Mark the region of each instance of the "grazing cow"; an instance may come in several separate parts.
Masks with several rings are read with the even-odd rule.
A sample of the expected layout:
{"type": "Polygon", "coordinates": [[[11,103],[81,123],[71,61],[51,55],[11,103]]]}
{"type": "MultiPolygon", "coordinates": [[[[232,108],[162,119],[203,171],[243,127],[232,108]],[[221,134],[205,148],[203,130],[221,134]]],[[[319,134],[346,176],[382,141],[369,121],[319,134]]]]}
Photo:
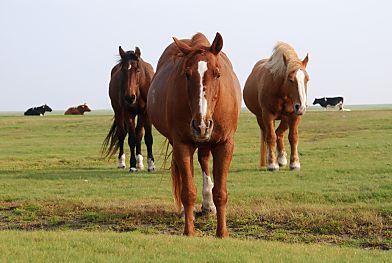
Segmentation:
{"type": "Polygon", "coordinates": [[[44,105],[37,107],[30,108],[26,111],[24,113],[25,116],[31,116],[33,115],[38,116],[42,116],[44,115],[46,111],[51,112],[52,112],[52,110],[49,106],[45,104],[46,105],[44,105]]]}
{"type": "Polygon", "coordinates": [[[325,108],[330,107],[334,107],[338,106],[339,108],[339,110],[343,110],[343,101],[344,101],[343,97],[326,97],[322,98],[316,98],[313,103],[313,105],[319,104],[320,106],[325,108]]]}
{"type": "Polygon", "coordinates": [[[84,115],[84,112],[91,112],[91,110],[86,103],[83,104],[76,107],[71,107],[66,110],[64,114],[67,115],[84,115]]]}

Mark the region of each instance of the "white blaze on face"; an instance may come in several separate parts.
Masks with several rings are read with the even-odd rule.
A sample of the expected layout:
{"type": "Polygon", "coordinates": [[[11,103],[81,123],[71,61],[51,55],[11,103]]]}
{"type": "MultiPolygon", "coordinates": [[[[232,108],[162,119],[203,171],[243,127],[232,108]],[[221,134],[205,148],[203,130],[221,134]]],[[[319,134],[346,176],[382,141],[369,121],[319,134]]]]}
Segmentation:
{"type": "Polygon", "coordinates": [[[201,125],[204,126],[206,125],[204,119],[205,121],[205,117],[207,114],[207,101],[205,97],[205,94],[203,82],[204,75],[208,68],[207,66],[207,62],[205,61],[199,61],[198,64],[198,72],[200,76],[200,88],[199,105],[201,117],[201,125]]]}
{"type": "Polygon", "coordinates": [[[298,89],[300,100],[301,105],[301,109],[303,112],[306,108],[306,103],[307,97],[305,89],[305,73],[300,69],[298,69],[296,74],[296,78],[298,85],[298,89]]]}
{"type": "Polygon", "coordinates": [[[132,64],[129,64],[128,69],[129,71],[132,67],[132,64]]]}

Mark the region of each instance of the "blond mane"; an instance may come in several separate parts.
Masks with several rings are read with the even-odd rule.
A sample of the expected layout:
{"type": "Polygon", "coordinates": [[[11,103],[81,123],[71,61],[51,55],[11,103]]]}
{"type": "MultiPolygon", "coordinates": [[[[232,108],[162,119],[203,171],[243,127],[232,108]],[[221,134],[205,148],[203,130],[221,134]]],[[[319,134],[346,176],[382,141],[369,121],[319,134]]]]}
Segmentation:
{"type": "Polygon", "coordinates": [[[286,43],[282,42],[278,42],[273,49],[273,53],[265,65],[265,66],[271,73],[275,78],[285,77],[291,72],[296,70],[302,66],[302,62],[299,58],[293,47],[286,43]],[[283,59],[284,55],[287,59],[287,68],[283,59]]]}

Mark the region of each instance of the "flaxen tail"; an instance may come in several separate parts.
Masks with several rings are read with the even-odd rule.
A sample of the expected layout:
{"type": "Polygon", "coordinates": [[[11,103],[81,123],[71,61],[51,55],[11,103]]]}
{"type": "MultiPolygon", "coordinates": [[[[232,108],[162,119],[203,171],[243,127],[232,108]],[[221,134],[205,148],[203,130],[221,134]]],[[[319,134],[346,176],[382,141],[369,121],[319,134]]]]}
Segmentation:
{"type": "Polygon", "coordinates": [[[178,167],[173,156],[171,166],[172,185],[172,189],[175,201],[176,206],[179,213],[181,210],[182,202],[181,202],[182,182],[178,167]]]}
{"type": "Polygon", "coordinates": [[[106,158],[110,158],[111,157],[116,153],[120,146],[119,143],[119,129],[116,124],[115,120],[114,119],[113,122],[108,134],[107,135],[103,142],[101,150],[101,154],[106,158]]]}
{"type": "Polygon", "coordinates": [[[260,137],[261,135],[260,142],[260,165],[261,167],[265,167],[266,165],[266,143],[264,137],[263,131],[264,130],[260,129],[260,137]]]}

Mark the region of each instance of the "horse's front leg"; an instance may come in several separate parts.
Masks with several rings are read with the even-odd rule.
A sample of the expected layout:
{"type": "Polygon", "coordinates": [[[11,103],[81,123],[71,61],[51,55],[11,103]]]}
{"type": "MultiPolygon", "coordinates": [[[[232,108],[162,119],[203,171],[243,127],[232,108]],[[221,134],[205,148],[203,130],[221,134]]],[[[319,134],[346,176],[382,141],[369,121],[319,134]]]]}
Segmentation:
{"type": "Polygon", "coordinates": [[[173,147],[173,157],[179,173],[180,174],[176,175],[181,177],[181,201],[183,205],[185,214],[185,222],[184,235],[194,236],[194,217],[193,213],[196,199],[196,189],[195,185],[193,181],[193,154],[195,149],[189,145],[174,142],[173,147]]]}
{"type": "Polygon", "coordinates": [[[118,162],[117,167],[122,169],[126,167],[126,159],[124,151],[124,141],[127,133],[124,126],[124,117],[122,113],[120,113],[116,112],[115,115],[114,126],[115,124],[118,132],[118,143],[119,147],[118,162]]]}
{"type": "Polygon", "coordinates": [[[226,207],[228,198],[227,193],[227,178],[230,165],[234,148],[233,138],[214,147],[212,151],[213,159],[213,174],[214,178],[213,197],[217,212],[217,229],[216,233],[217,237],[223,238],[228,236],[228,233],[226,223],[226,207]]]}
{"type": "Polygon", "coordinates": [[[198,151],[198,160],[202,170],[203,183],[202,198],[202,212],[206,214],[210,213],[215,214],[216,214],[216,208],[213,201],[213,197],[212,190],[214,185],[213,184],[210,176],[209,165],[210,149],[208,148],[199,148],[198,151]]]}
{"type": "Polygon", "coordinates": [[[128,118],[127,119],[128,138],[128,142],[130,149],[130,167],[129,172],[135,172],[137,171],[136,166],[136,161],[135,152],[136,142],[135,123],[135,118],[131,116],[128,118]]]}
{"type": "Polygon", "coordinates": [[[281,119],[281,121],[278,127],[275,132],[276,133],[277,141],[277,149],[278,155],[277,159],[279,166],[281,166],[282,167],[287,165],[287,154],[285,150],[284,143],[284,135],[285,131],[289,128],[287,116],[282,116],[281,119]]]}
{"type": "Polygon", "coordinates": [[[289,140],[291,148],[290,165],[290,169],[293,170],[300,170],[300,163],[298,153],[298,126],[300,122],[301,118],[300,116],[294,116],[296,117],[291,117],[289,121],[289,140]]]}
{"type": "Polygon", "coordinates": [[[145,116],[144,114],[140,114],[137,119],[137,123],[135,131],[136,137],[136,169],[139,170],[144,170],[143,157],[141,151],[141,142],[143,135],[143,131],[145,120],[145,116]]]}
{"type": "Polygon", "coordinates": [[[155,172],[156,168],[154,161],[155,162],[152,149],[153,142],[152,129],[152,124],[147,114],[146,113],[144,126],[145,130],[145,134],[144,138],[147,150],[148,160],[147,159],[148,167],[148,172],[155,172]]]}
{"type": "Polygon", "coordinates": [[[274,127],[274,123],[275,119],[273,115],[265,111],[263,111],[263,122],[264,126],[265,138],[267,145],[267,169],[270,171],[274,171],[279,170],[279,166],[276,159],[275,149],[276,141],[276,136],[274,127]]]}

